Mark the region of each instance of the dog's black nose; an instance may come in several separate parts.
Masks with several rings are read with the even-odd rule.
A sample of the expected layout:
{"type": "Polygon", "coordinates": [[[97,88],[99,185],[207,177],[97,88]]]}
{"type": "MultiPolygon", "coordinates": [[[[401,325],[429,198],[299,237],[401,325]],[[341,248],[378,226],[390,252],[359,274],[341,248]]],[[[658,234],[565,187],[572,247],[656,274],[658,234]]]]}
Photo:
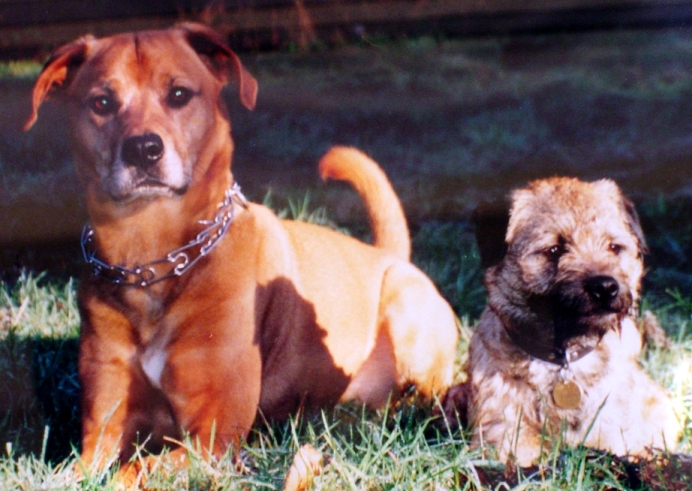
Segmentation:
{"type": "Polygon", "coordinates": [[[139,167],[148,167],[159,161],[164,152],[164,145],[160,136],[154,133],[148,133],[143,135],[130,137],[125,140],[122,146],[121,154],[122,160],[131,165],[139,167]]]}
{"type": "Polygon", "coordinates": [[[604,276],[595,276],[590,278],[585,281],[584,286],[586,292],[590,295],[592,299],[604,306],[610,306],[616,298],[619,292],[619,285],[616,279],[612,277],[603,275],[604,276]]]}

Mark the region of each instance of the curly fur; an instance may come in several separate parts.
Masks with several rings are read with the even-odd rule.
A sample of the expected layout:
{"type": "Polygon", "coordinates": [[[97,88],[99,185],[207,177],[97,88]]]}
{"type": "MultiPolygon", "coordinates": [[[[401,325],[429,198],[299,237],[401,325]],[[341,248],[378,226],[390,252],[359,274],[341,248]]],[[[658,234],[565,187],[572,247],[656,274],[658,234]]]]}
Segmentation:
{"type": "Polygon", "coordinates": [[[508,250],[503,260],[486,271],[485,281],[490,299],[471,341],[469,357],[469,416],[475,446],[495,445],[502,460],[513,459],[522,467],[538,462],[542,449],[549,449],[559,436],[568,445],[583,444],[619,455],[645,456],[653,449],[674,449],[680,429],[668,395],[641,369],[637,359],[642,347],[641,337],[633,320],[636,311],[646,245],[634,208],[610,179],[587,183],[573,178],[554,178],[532,182],[528,187],[514,191],[506,240],[508,250]],[[552,392],[562,373],[578,384],[583,395],[578,409],[562,409],[554,402],[552,392]]]}

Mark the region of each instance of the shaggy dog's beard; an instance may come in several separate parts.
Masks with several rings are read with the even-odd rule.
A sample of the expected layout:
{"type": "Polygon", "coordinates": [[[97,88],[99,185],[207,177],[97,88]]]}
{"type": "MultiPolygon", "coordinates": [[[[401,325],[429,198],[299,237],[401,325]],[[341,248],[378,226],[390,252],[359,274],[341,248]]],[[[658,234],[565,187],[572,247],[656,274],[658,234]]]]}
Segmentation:
{"type": "Polygon", "coordinates": [[[504,322],[505,328],[513,343],[532,356],[560,364],[575,354],[584,354],[596,347],[603,336],[609,329],[618,329],[621,320],[628,312],[632,305],[632,295],[626,291],[621,291],[613,301],[606,305],[594,301],[584,290],[580,283],[566,282],[555,285],[546,295],[533,295],[526,298],[523,308],[502,312],[503,309],[492,308],[504,322]]]}

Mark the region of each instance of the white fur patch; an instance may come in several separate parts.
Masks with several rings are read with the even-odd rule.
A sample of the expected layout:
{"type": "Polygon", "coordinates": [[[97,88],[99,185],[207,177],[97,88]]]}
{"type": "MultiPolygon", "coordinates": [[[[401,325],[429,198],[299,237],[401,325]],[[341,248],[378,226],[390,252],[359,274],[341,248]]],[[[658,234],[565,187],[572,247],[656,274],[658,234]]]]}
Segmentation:
{"type": "Polygon", "coordinates": [[[185,183],[185,175],[183,162],[174,145],[170,142],[164,140],[164,144],[166,149],[161,164],[163,172],[165,183],[173,188],[181,188],[185,183]]]}
{"type": "Polygon", "coordinates": [[[167,353],[164,347],[150,347],[146,349],[141,358],[141,364],[144,372],[152,385],[161,390],[161,379],[167,358],[167,353]]]}

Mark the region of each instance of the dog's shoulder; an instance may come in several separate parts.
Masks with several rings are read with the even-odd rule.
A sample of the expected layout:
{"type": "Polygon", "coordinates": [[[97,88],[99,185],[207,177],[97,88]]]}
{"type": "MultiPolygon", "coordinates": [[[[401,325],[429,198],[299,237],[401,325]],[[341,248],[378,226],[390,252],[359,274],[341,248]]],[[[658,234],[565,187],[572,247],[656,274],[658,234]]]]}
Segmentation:
{"type": "Polygon", "coordinates": [[[249,202],[243,206],[238,208],[235,215],[233,223],[230,230],[244,235],[252,234],[258,239],[270,239],[285,235],[285,231],[282,226],[282,222],[271,209],[261,204],[249,202]]]}
{"type": "Polygon", "coordinates": [[[506,342],[506,341],[502,335],[504,330],[502,323],[500,320],[490,307],[486,307],[482,313],[480,318],[474,329],[474,333],[471,339],[475,338],[478,342],[482,342],[486,345],[497,345],[498,347],[506,342]]]}
{"type": "Polygon", "coordinates": [[[514,353],[516,353],[516,348],[510,343],[499,318],[494,314],[490,308],[486,307],[474,329],[469,348],[470,353],[469,360],[470,367],[474,370],[482,369],[491,372],[498,371],[502,372],[505,367],[513,365],[514,353]]]}
{"type": "Polygon", "coordinates": [[[231,239],[226,246],[230,248],[228,252],[236,264],[238,258],[247,256],[248,261],[263,263],[265,267],[272,263],[271,269],[283,270],[286,266],[295,261],[290,238],[283,226],[281,221],[270,209],[263,205],[250,202],[238,210],[229,231],[231,239]]]}

